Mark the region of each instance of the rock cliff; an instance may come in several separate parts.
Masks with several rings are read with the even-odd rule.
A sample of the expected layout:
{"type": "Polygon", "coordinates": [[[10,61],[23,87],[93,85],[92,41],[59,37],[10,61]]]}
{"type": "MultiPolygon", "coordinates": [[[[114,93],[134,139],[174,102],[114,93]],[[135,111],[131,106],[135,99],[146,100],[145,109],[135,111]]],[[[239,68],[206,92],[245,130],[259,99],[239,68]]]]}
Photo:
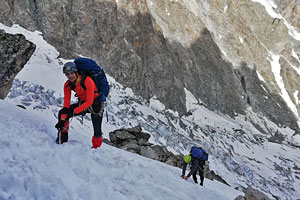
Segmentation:
{"type": "Polygon", "coordinates": [[[0,99],[4,99],[7,95],[12,85],[12,82],[19,71],[22,69],[33,53],[35,49],[35,45],[32,43],[26,40],[24,36],[19,34],[15,35],[8,34],[0,30],[0,87],[0,99]]]}
{"type": "Polygon", "coordinates": [[[225,1],[175,0],[100,0],[96,1],[70,0],[58,1],[54,0],[44,1],[37,1],[3,0],[0,4],[0,22],[7,24],[17,23],[28,29],[41,31],[47,41],[53,45],[61,52],[63,57],[74,57],[79,54],[94,58],[104,67],[107,72],[123,85],[133,88],[134,92],[148,99],[155,97],[164,103],[167,107],[178,111],[182,115],[186,113],[184,88],[192,92],[196,98],[205,103],[210,110],[218,111],[233,116],[237,113],[243,114],[250,109],[267,117],[279,125],[286,125],[294,129],[299,129],[297,124],[299,108],[298,102],[299,74],[299,42],[293,30],[297,31],[299,27],[297,16],[299,5],[293,1],[276,1],[269,10],[258,2],[247,0],[236,1],[230,0],[225,1]]]}

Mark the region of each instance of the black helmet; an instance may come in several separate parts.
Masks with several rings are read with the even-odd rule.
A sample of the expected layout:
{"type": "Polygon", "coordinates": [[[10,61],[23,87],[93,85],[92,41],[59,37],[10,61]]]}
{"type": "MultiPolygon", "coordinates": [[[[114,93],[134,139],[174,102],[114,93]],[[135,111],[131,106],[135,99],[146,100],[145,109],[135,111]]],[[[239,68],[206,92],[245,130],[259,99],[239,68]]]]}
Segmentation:
{"type": "Polygon", "coordinates": [[[64,64],[63,69],[63,73],[66,74],[73,72],[77,72],[77,68],[74,62],[68,62],[64,64]]]}

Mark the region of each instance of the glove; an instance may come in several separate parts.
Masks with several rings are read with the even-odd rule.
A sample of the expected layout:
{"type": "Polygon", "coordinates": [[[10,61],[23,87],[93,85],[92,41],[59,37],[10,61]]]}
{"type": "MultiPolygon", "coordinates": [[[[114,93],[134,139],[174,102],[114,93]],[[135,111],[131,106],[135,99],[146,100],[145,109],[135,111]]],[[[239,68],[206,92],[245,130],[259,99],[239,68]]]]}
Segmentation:
{"type": "Polygon", "coordinates": [[[187,176],[183,178],[186,180],[187,181],[189,177],[187,176]]]}
{"type": "Polygon", "coordinates": [[[75,115],[74,112],[75,111],[69,110],[67,113],[67,119],[69,119],[75,115]]]}
{"type": "Polygon", "coordinates": [[[61,108],[60,114],[61,112],[61,116],[60,120],[65,120],[70,118],[74,116],[74,111],[72,109],[68,108],[63,108],[62,110],[61,108]]]}
{"type": "Polygon", "coordinates": [[[55,129],[56,128],[60,130],[64,127],[65,121],[61,120],[59,120],[59,122],[55,125],[55,129]]]}
{"type": "Polygon", "coordinates": [[[184,175],[181,175],[181,178],[184,179],[184,175]]]}

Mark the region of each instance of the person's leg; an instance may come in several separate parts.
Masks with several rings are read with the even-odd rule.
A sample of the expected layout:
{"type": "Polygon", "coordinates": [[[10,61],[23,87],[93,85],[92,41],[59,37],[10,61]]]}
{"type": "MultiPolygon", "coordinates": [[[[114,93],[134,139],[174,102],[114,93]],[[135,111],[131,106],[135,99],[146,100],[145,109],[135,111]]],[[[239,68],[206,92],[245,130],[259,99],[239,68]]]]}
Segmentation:
{"type": "Polygon", "coordinates": [[[203,186],[204,176],[204,169],[203,168],[199,168],[200,181],[200,185],[203,186]]]}
{"type": "Polygon", "coordinates": [[[92,122],[94,130],[94,135],[97,139],[98,138],[102,136],[102,116],[100,116],[97,114],[91,114],[92,122]]]}
{"type": "MultiPolygon", "coordinates": [[[[98,114],[101,108],[102,107],[98,105],[94,105],[92,106],[93,110],[96,114],[92,113],[91,115],[94,132],[94,135],[92,139],[93,147],[94,148],[100,147],[102,144],[102,122],[103,116],[98,114]]],[[[99,113],[103,113],[102,111],[99,113]]]]}
{"type": "Polygon", "coordinates": [[[94,104],[93,103],[92,108],[94,112],[95,113],[91,113],[91,117],[94,131],[94,135],[97,139],[98,138],[102,136],[102,124],[103,114],[102,116],[103,112],[102,111],[100,112],[100,110],[101,109],[103,109],[100,104],[94,104]],[[102,114],[100,115],[98,114],[99,112],[102,114]]]}
{"type": "Polygon", "coordinates": [[[197,181],[197,172],[198,171],[194,172],[192,176],[195,183],[195,184],[199,183],[197,181]]]}
{"type": "Polygon", "coordinates": [[[187,163],[185,162],[183,162],[182,167],[182,173],[181,178],[184,178],[185,176],[186,169],[187,167],[187,163]]]}

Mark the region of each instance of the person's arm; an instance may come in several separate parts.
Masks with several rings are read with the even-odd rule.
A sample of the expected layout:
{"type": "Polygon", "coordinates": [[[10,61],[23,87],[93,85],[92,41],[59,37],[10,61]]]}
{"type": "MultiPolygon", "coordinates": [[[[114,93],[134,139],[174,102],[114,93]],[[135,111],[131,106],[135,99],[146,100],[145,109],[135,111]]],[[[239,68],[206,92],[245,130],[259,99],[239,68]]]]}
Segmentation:
{"type": "MultiPolygon", "coordinates": [[[[69,81],[65,81],[67,82],[64,85],[64,103],[63,108],[70,108],[71,94],[71,87],[68,85],[69,81]]],[[[67,118],[67,114],[62,114],[61,116],[61,120],[65,120],[67,118]]]]}
{"type": "Polygon", "coordinates": [[[88,76],[85,80],[84,85],[85,83],[86,89],[86,100],[83,104],[78,107],[74,109],[75,114],[77,114],[83,111],[92,105],[94,101],[95,89],[95,84],[91,78],[89,77],[88,76]]]}
{"type": "Polygon", "coordinates": [[[185,176],[185,172],[187,167],[187,163],[185,162],[183,162],[182,176],[181,177],[185,176]]]}

